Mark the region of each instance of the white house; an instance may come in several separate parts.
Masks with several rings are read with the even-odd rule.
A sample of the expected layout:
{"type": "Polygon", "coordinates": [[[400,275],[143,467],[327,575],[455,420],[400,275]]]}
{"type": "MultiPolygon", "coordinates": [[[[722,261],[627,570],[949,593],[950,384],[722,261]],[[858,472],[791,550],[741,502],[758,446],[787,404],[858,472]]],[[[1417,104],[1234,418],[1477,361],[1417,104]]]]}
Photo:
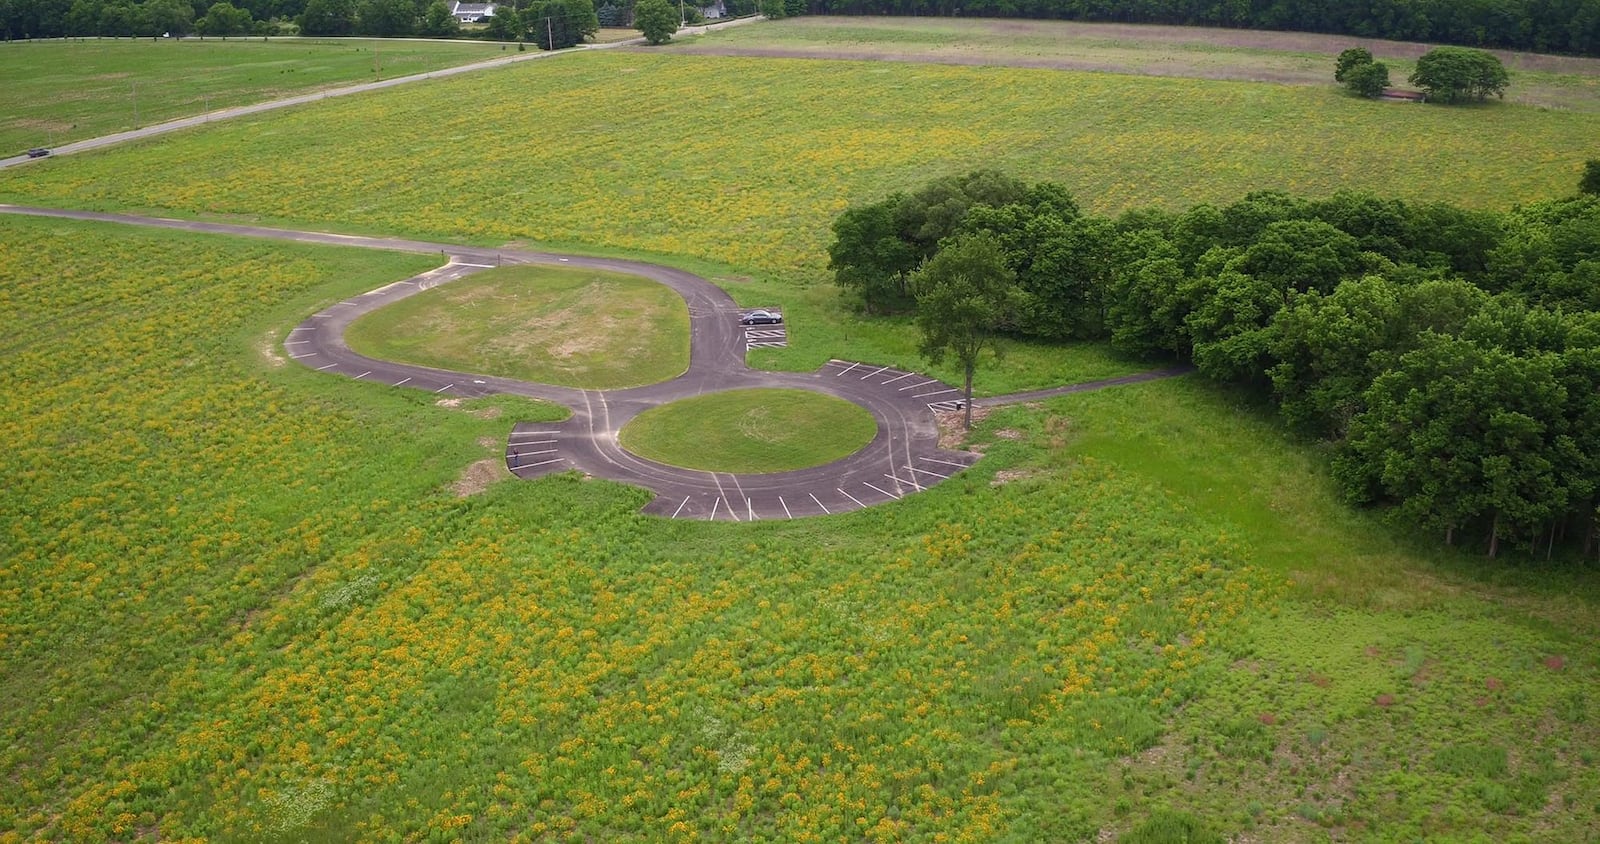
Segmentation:
{"type": "Polygon", "coordinates": [[[452,5],[452,15],[459,21],[463,23],[475,23],[484,21],[493,16],[496,8],[497,4],[492,2],[484,3],[476,3],[460,2],[456,0],[452,5]]]}

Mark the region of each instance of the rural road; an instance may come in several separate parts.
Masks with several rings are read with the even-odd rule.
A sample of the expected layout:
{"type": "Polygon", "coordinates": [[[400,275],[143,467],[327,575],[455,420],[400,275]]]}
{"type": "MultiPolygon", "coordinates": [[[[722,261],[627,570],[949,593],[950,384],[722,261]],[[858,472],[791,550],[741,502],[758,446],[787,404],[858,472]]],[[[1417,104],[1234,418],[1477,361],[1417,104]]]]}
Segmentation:
{"type": "MultiPolygon", "coordinates": [[[[302,365],[330,374],[449,396],[519,395],[563,404],[572,416],[560,423],[517,423],[504,449],[507,469],[522,479],[571,470],[647,488],[656,494],[643,511],[668,517],[744,521],[836,514],[892,501],[927,489],[976,462],[979,455],[939,448],[935,411],[953,409],[960,394],[953,386],[911,371],[860,362],[833,360],[810,374],[749,370],[744,355],[752,344],[739,320],[741,310],[725,291],[697,275],[664,266],[624,260],[429,242],[0,204],[0,213],[128,224],[193,232],[440,255],[446,262],[438,268],[334,304],[306,319],[285,337],[284,352],[302,365]],[[684,374],[663,383],[619,390],[587,390],[375,360],[353,352],[342,339],[346,328],[359,316],[434,287],[499,265],[531,264],[595,269],[639,275],[667,286],[683,298],[690,314],[690,363],[684,374]],[[732,474],[673,467],[636,456],[619,446],[618,431],[640,412],[665,403],[707,393],[746,388],[792,388],[827,394],[858,404],[871,412],[878,426],[873,440],[857,453],[824,466],[772,474],[732,474]]],[[[994,406],[1184,374],[1189,368],[1179,367],[1040,391],[981,399],[974,404],[994,406]]]]}

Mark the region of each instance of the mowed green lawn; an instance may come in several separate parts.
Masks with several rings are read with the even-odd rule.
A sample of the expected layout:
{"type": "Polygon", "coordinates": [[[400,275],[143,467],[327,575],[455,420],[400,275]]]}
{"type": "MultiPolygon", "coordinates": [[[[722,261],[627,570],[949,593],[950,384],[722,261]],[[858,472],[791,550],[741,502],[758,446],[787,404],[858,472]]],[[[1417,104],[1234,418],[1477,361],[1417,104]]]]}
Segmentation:
{"type": "Polygon", "coordinates": [[[0,200],[212,216],[488,243],[521,241],[716,261],[740,271],[807,283],[824,279],[829,222],[845,207],[923,183],[935,175],[989,166],[1064,184],[1094,211],[1234,201],[1249,191],[1276,188],[1316,195],[1349,188],[1491,208],[1571,193],[1600,126],[1600,115],[1493,104],[1470,108],[1420,108],[1351,99],[1336,89],[1007,68],[708,57],[643,52],[591,54],[317,104],[118,149],[0,173],[0,200]],[[663,78],[696,80],[689,88],[644,82],[663,78]]]}
{"type": "Polygon", "coordinates": [[[866,409],[844,400],[809,391],[777,389],[750,389],[714,393],[675,402],[645,411],[621,429],[620,442],[629,452],[670,465],[729,473],[773,473],[822,465],[845,457],[865,447],[876,434],[876,422],[866,409]]]}
{"type": "Polygon", "coordinates": [[[689,365],[689,319],[683,299],[665,286],[636,276],[588,270],[523,266],[486,271],[428,290],[363,316],[350,325],[345,338],[354,351],[377,358],[459,371],[588,389],[610,389],[655,383],[681,375],[689,365]]]}
{"type": "Polygon", "coordinates": [[[396,77],[502,56],[501,45],[475,42],[446,43],[360,39],[190,39],[115,39],[20,41],[0,44],[0,154],[11,155],[30,147],[48,147],[220,109],[294,95],[316,89],[396,77]]]}

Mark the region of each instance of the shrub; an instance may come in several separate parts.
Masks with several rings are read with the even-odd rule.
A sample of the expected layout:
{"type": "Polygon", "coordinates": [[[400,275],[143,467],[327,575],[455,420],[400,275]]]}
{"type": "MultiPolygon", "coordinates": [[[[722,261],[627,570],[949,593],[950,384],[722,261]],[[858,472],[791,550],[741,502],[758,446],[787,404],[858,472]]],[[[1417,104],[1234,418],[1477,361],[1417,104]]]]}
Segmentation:
{"type": "Polygon", "coordinates": [[[1439,47],[1430,51],[1419,59],[1408,81],[1426,91],[1431,102],[1451,103],[1471,100],[1480,102],[1492,94],[1500,98],[1510,79],[1500,59],[1485,51],[1459,47],[1439,47]]]}
{"type": "Polygon", "coordinates": [[[1580,193],[1595,195],[1600,195],[1600,159],[1590,159],[1585,164],[1584,173],[1580,180],[1578,188],[1580,193]]]}
{"type": "Polygon", "coordinates": [[[1338,57],[1334,76],[1335,82],[1344,82],[1351,71],[1359,67],[1372,64],[1375,60],[1372,54],[1368,49],[1356,47],[1343,50],[1338,57]]]}
{"type": "Polygon", "coordinates": [[[1350,92],[1368,98],[1375,98],[1381,96],[1390,83],[1388,68],[1383,62],[1370,62],[1351,69],[1344,78],[1344,85],[1350,92]]]}

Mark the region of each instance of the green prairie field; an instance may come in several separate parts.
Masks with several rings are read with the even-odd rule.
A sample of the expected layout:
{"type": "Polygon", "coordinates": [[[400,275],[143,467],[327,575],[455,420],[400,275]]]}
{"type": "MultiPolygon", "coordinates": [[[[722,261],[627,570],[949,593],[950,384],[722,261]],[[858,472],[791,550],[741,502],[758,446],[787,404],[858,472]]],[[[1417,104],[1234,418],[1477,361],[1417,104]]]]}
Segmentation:
{"type": "Polygon", "coordinates": [[[465,498],[454,481],[497,453],[514,420],[559,418],[559,409],[510,398],[461,404],[287,365],[276,342],[305,312],[423,269],[425,259],[0,217],[4,304],[22,317],[5,345],[6,572],[0,603],[2,840],[252,839],[593,838],[1066,840],[1133,833],[1176,812],[1214,832],[1305,842],[1326,836],[1582,840],[1600,816],[1595,580],[1589,575],[1497,567],[1422,553],[1333,499],[1315,457],[1206,383],[1184,378],[995,412],[973,435],[986,460],[927,493],[839,518],[742,525],[672,522],[638,515],[640,491],[572,476],[492,484],[465,498]]]}
{"type": "Polygon", "coordinates": [[[294,224],[495,244],[516,241],[709,260],[802,283],[821,280],[828,223],[843,209],[946,173],[989,167],[1061,182],[1093,211],[1231,201],[1252,190],[1278,188],[1313,195],[1360,187],[1406,198],[1496,208],[1571,192],[1600,125],[1600,115],[1516,107],[1418,108],[1352,99],[1334,89],[1008,68],[681,56],[669,53],[586,55],[340,99],[0,173],[0,200],[294,224]],[[639,83],[652,78],[693,78],[692,89],[639,83]]]}
{"type": "MultiPolygon", "coordinates": [[[[437,258],[0,215],[0,391],[0,794],[0,841],[1184,841],[1593,841],[1600,824],[1600,571],[1557,560],[1479,560],[1409,535],[1339,500],[1320,448],[1286,435],[1268,410],[1193,375],[982,412],[965,442],[984,459],[928,491],[843,516],[731,525],[640,516],[648,492],[571,473],[517,482],[502,468],[504,441],[515,422],[564,419],[565,408],[511,397],[461,401],[316,372],[285,358],[285,333],[319,308],[431,269],[437,258]]],[[[832,356],[922,368],[908,322],[865,318],[841,305],[825,268],[829,221],[845,206],[978,166],[1064,183],[1093,212],[1229,200],[1263,187],[1318,194],[1349,188],[1491,208],[1571,193],[1600,116],[1503,104],[1449,110],[1363,102],[1324,88],[1013,68],[701,56],[671,50],[580,55],[315,104],[0,172],[0,201],[555,248],[665,262],[709,276],[744,305],[782,307],[792,347],[752,354],[753,365],[809,370],[832,356]]],[[[979,369],[978,388],[997,393],[1125,373],[1147,366],[1095,346],[1014,345],[979,369]]],[[[631,296],[619,287],[546,312],[557,335],[590,306],[631,296]]]]}
{"type": "Polygon", "coordinates": [[[31,147],[48,147],[222,109],[338,86],[420,73],[505,55],[498,44],[465,41],[452,43],[363,39],[135,39],[21,41],[0,43],[0,154],[11,155],[31,147]]]}
{"type": "MultiPolygon", "coordinates": [[[[800,16],[763,25],[712,30],[703,37],[673,44],[673,50],[701,54],[829,59],[848,58],[980,65],[985,64],[1332,87],[1335,60],[1341,49],[1363,45],[1389,67],[1392,82],[1401,88],[1428,45],[1340,35],[1157,25],[994,19],[800,16]]],[[[1600,112],[1600,59],[1495,51],[1513,76],[1505,102],[1562,110],[1600,112]]]]}
{"type": "Polygon", "coordinates": [[[666,287],[636,276],[595,271],[523,266],[495,269],[431,289],[366,315],[351,324],[345,338],[353,350],[372,357],[434,367],[586,389],[611,389],[663,382],[683,373],[689,365],[689,320],[682,298],[666,287]]]}

